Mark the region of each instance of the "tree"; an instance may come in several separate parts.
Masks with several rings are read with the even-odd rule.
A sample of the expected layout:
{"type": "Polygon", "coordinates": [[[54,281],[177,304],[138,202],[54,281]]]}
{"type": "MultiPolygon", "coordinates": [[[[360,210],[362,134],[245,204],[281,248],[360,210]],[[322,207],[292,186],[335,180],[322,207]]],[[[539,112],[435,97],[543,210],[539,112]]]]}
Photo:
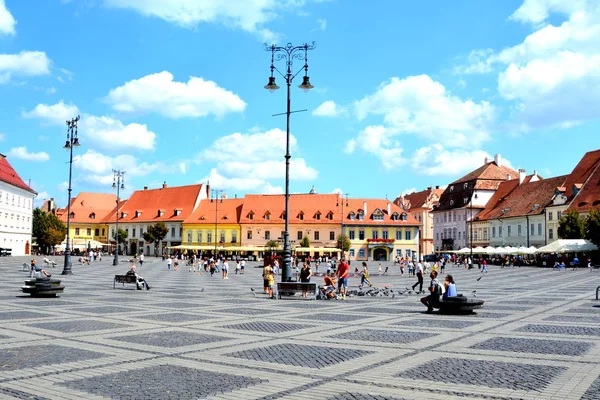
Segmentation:
{"type": "Polygon", "coordinates": [[[117,240],[117,248],[119,251],[120,253],[120,247],[119,245],[126,242],[128,235],[127,231],[126,231],[122,229],[118,229],[118,232],[116,233],[113,232],[112,238],[117,240]],[[117,238],[118,236],[118,240],[117,238]]]}
{"type": "Polygon", "coordinates": [[[310,246],[310,241],[308,237],[309,236],[304,236],[300,243],[300,247],[307,248],[311,247],[310,246]]]}
{"type": "Polygon", "coordinates": [[[265,244],[265,248],[270,249],[272,252],[275,248],[276,250],[279,246],[279,242],[275,240],[270,240],[265,244]]]}
{"type": "Polygon", "coordinates": [[[584,228],[585,238],[587,239],[600,248],[600,208],[592,208],[589,213],[584,223],[584,228]]]}
{"type": "Polygon", "coordinates": [[[156,243],[159,245],[155,247],[155,255],[157,255],[160,244],[167,235],[168,233],[168,228],[165,223],[161,221],[147,227],[147,231],[143,235],[145,242],[150,243],[156,243]]]}
{"type": "Polygon", "coordinates": [[[33,210],[33,217],[32,234],[36,241],[42,253],[46,254],[57,245],[61,243],[65,239],[66,233],[66,229],[64,223],[57,218],[54,214],[43,212],[41,209],[37,208],[33,210]]]}
{"type": "Polygon", "coordinates": [[[351,247],[351,243],[347,235],[343,234],[340,234],[337,238],[337,240],[336,247],[340,249],[344,252],[348,251],[351,247]]]}
{"type": "Polygon", "coordinates": [[[566,213],[561,217],[557,231],[558,238],[563,239],[580,239],[584,237],[584,221],[580,217],[578,211],[572,210],[566,213]]]}

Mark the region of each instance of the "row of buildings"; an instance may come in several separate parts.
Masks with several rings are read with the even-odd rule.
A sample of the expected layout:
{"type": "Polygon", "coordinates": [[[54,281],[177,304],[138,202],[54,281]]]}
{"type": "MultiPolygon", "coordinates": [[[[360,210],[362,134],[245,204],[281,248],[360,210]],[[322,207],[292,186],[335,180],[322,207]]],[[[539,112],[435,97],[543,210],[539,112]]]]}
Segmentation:
{"type": "MultiPolygon", "coordinates": [[[[543,246],[557,239],[558,222],[565,211],[576,210],[585,216],[591,208],[600,206],[600,149],[585,154],[570,174],[544,179],[536,171],[514,170],[504,165],[500,155],[485,160],[480,167],[442,188],[436,187],[398,197],[393,202],[386,199],[355,199],[333,194],[319,194],[312,190],[307,194],[291,194],[290,199],[289,231],[292,248],[299,252],[314,255],[336,254],[337,238],[342,232],[349,237],[351,246],[346,256],[352,260],[391,260],[397,256],[415,258],[422,255],[474,246],[543,246]],[[310,240],[310,248],[301,248],[300,243],[305,236],[310,240]]],[[[171,249],[226,253],[240,252],[260,257],[268,241],[281,241],[285,222],[285,197],[281,195],[247,195],[243,198],[211,197],[210,185],[199,184],[169,188],[165,182],[160,188],[136,190],[128,199],[118,201],[114,194],[82,192],[72,199],[70,206],[70,237],[74,248],[113,248],[117,219],[120,228],[128,232],[124,250],[130,254],[143,253],[147,255],[162,253],[171,249]],[[143,239],[149,225],[163,221],[169,230],[161,243],[149,243],[143,239]]],[[[32,245],[31,234],[33,201],[36,194],[16,173],[4,156],[0,155],[0,247],[12,249],[13,255],[28,254],[32,245]]],[[[52,199],[40,207],[67,222],[67,208],[57,208],[52,199]]]]}

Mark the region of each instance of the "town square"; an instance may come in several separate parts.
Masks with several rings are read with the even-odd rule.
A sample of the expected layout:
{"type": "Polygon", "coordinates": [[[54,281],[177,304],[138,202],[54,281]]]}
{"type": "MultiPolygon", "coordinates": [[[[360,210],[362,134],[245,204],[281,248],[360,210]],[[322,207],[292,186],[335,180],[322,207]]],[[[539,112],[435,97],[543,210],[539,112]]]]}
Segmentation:
{"type": "Polygon", "coordinates": [[[301,0],[0,0],[0,399],[244,399],[407,400],[411,399],[600,400],[600,105],[600,0],[407,1],[301,0]]]}

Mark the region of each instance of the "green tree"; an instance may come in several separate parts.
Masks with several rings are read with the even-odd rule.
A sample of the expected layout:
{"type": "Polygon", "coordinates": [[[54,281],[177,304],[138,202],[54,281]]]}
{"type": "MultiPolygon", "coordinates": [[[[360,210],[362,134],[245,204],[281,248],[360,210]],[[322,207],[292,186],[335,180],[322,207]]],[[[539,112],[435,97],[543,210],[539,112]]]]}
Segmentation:
{"type": "Polygon", "coordinates": [[[61,243],[65,239],[66,233],[66,229],[64,223],[57,218],[54,214],[44,212],[37,207],[33,212],[32,234],[36,241],[42,253],[46,254],[57,245],[61,243]]]}
{"type": "Polygon", "coordinates": [[[559,225],[557,231],[558,237],[561,239],[580,239],[584,237],[584,221],[580,217],[578,211],[572,210],[564,214],[559,221],[559,225]]]}
{"type": "Polygon", "coordinates": [[[590,210],[588,215],[584,223],[584,228],[585,238],[587,239],[600,248],[600,208],[594,208],[590,210]]]}
{"type": "MultiPolygon", "coordinates": [[[[127,239],[128,238],[128,234],[126,231],[122,229],[118,229],[118,232],[112,234],[113,239],[117,239],[117,243],[120,244],[124,243],[127,239]],[[118,240],[117,238],[118,236],[118,240]]],[[[117,246],[119,249],[120,251],[120,246],[117,246]]]]}
{"type": "Polygon", "coordinates": [[[300,247],[307,248],[311,247],[310,246],[310,241],[308,237],[309,236],[304,236],[300,243],[300,247]]]}
{"type": "Polygon", "coordinates": [[[272,251],[278,248],[279,246],[279,242],[275,240],[270,240],[265,244],[265,248],[269,249],[272,251]]]}
{"type": "Polygon", "coordinates": [[[336,247],[340,249],[344,252],[348,251],[351,247],[351,243],[347,235],[343,234],[340,234],[337,238],[337,240],[336,247]]]}
{"type": "Polygon", "coordinates": [[[157,243],[157,246],[155,246],[155,255],[158,255],[158,251],[161,243],[168,233],[168,228],[165,223],[161,221],[147,227],[147,231],[143,235],[145,242],[150,243],[157,243]]]}

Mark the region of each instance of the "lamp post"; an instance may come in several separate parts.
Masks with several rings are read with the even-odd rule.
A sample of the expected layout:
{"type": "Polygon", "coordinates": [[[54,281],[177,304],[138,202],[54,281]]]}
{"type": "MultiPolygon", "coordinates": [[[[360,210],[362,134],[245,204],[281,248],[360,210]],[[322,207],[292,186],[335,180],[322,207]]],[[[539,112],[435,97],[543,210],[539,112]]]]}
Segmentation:
{"type": "Polygon", "coordinates": [[[116,247],[113,261],[113,265],[116,266],[118,265],[118,255],[120,246],[119,241],[119,229],[118,225],[119,221],[119,215],[120,189],[124,189],[124,179],[125,171],[117,170],[113,170],[113,181],[112,188],[116,188],[117,192],[117,196],[116,203],[117,204],[116,211],[116,226],[115,235],[116,247]]]}
{"type": "MultiPolygon", "coordinates": [[[[310,82],[308,73],[307,52],[316,48],[316,43],[312,41],[312,44],[305,44],[298,46],[293,46],[290,42],[286,46],[264,45],[265,50],[271,52],[271,63],[270,68],[271,74],[265,89],[272,91],[279,89],[275,81],[274,71],[277,71],[285,81],[287,88],[287,108],[285,113],[286,117],[286,138],[285,171],[285,220],[282,273],[281,276],[282,282],[291,281],[291,251],[289,237],[289,168],[291,155],[290,154],[290,126],[291,102],[290,91],[292,80],[304,69],[303,83],[298,88],[308,91],[314,87],[310,82]],[[304,59],[304,66],[294,74],[292,70],[294,59],[300,60],[304,59]],[[273,62],[285,60],[286,70],[282,74],[275,66],[273,62]]],[[[305,111],[305,109],[292,112],[305,111]]]]}
{"type": "Polygon", "coordinates": [[[473,200],[478,198],[477,194],[474,194],[472,199],[470,203],[470,215],[469,219],[470,231],[470,255],[471,263],[471,267],[473,263],[473,200]]]}
{"type": "Polygon", "coordinates": [[[339,207],[341,203],[341,233],[340,254],[340,261],[344,256],[344,249],[343,251],[344,243],[344,220],[345,216],[344,211],[344,205],[348,206],[348,193],[340,193],[340,198],[338,198],[338,203],[335,205],[339,207]],[[340,200],[341,197],[341,202],[340,200]]]}
{"type": "Polygon", "coordinates": [[[80,146],[77,135],[78,135],[78,128],[77,124],[81,117],[77,116],[78,117],[66,121],[67,129],[67,139],[64,148],[70,151],[69,166],[68,197],[67,214],[67,231],[64,264],[62,275],[72,275],[71,249],[70,240],[71,196],[72,190],[72,175],[73,153],[73,148],[80,146]]]}
{"type": "Polygon", "coordinates": [[[217,249],[218,219],[218,204],[219,202],[223,203],[223,190],[213,189],[211,189],[211,199],[210,201],[215,203],[215,251],[214,257],[215,263],[217,260],[217,249]]]}

